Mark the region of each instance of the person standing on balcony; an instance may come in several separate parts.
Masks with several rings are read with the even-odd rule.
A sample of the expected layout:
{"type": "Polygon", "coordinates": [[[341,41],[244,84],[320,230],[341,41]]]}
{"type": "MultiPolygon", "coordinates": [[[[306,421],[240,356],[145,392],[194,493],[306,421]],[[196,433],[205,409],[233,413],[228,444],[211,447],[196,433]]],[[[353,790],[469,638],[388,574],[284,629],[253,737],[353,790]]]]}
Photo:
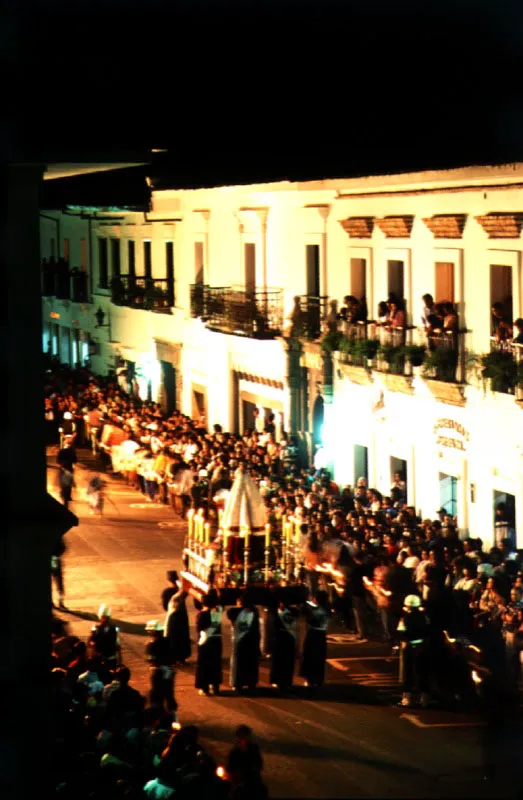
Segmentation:
{"type": "Polygon", "coordinates": [[[512,343],[515,344],[523,345],[523,318],[519,318],[514,321],[514,326],[513,334],[515,334],[512,343]]]}
{"type": "Polygon", "coordinates": [[[435,308],[434,300],[431,294],[426,293],[422,297],[423,305],[421,313],[421,322],[424,329],[428,333],[432,326],[432,320],[434,316],[435,308]]]}
{"type": "Polygon", "coordinates": [[[492,335],[496,342],[504,342],[509,340],[512,336],[512,324],[504,312],[502,303],[498,302],[494,302],[491,309],[492,315],[492,335]]]}

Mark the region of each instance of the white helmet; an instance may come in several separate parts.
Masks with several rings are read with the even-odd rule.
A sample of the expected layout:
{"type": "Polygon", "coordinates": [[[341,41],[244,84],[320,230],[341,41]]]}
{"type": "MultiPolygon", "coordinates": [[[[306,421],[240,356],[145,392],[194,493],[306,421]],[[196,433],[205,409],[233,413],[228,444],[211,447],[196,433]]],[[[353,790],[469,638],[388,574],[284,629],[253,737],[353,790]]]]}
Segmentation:
{"type": "Polygon", "coordinates": [[[111,616],[111,611],[110,607],[102,603],[99,608],[98,611],[98,616],[99,618],[106,617],[110,618],[111,616]]]}
{"type": "Polygon", "coordinates": [[[151,632],[162,631],[164,626],[163,625],[160,621],[155,620],[151,620],[146,623],[145,630],[149,632],[151,632]]]}
{"type": "Polygon", "coordinates": [[[406,597],[404,603],[404,607],[412,609],[414,608],[419,609],[421,606],[421,598],[417,595],[411,594],[406,597]]]}
{"type": "Polygon", "coordinates": [[[68,411],[66,411],[63,416],[63,418],[67,420],[71,420],[72,418],[72,413],[68,411]]]}

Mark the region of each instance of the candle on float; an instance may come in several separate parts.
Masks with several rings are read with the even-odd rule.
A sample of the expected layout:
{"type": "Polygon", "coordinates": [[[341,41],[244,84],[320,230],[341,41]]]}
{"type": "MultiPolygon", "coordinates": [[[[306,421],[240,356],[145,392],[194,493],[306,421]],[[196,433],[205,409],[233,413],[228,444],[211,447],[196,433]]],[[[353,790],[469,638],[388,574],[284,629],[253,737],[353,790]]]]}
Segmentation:
{"type": "Polygon", "coordinates": [[[218,511],[218,526],[220,530],[222,526],[223,511],[224,510],[220,509],[218,511]]]}
{"type": "Polygon", "coordinates": [[[211,528],[210,523],[205,523],[204,529],[205,531],[205,544],[208,545],[210,544],[211,532],[211,528]]]}
{"type": "Polygon", "coordinates": [[[295,526],[294,531],[295,537],[294,535],[294,540],[297,545],[299,545],[301,538],[301,532],[300,530],[301,526],[300,522],[296,521],[295,522],[295,526]]]}
{"type": "Polygon", "coordinates": [[[265,547],[268,548],[270,547],[271,527],[269,523],[268,522],[265,526],[265,547]]]}
{"type": "Polygon", "coordinates": [[[194,509],[190,508],[188,512],[188,536],[190,540],[193,537],[194,525],[194,509]]]}
{"type": "Polygon", "coordinates": [[[245,545],[245,549],[249,548],[249,544],[250,528],[248,527],[247,526],[244,530],[245,545]]]}

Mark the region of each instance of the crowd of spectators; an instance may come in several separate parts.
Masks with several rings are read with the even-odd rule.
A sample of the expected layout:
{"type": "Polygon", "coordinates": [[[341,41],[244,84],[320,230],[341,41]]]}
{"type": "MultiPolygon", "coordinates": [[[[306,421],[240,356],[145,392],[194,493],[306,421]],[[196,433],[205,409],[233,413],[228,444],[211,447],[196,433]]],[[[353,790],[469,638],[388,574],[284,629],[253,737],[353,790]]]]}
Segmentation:
{"type": "Polygon", "coordinates": [[[54,710],[55,742],[51,772],[55,792],[59,797],[77,800],[116,800],[120,798],[163,800],[171,797],[182,798],[204,797],[210,800],[262,800],[268,795],[261,777],[263,763],[258,746],[252,739],[252,733],[246,725],[236,730],[236,741],[230,750],[226,766],[220,767],[200,743],[198,727],[190,725],[180,728],[174,711],[168,711],[151,697],[147,698],[131,686],[131,671],[124,665],[107,672],[101,659],[93,655],[86,643],[70,633],[67,623],[55,618],[53,625],[52,701],[54,710]]]}
{"type": "MultiPolygon", "coordinates": [[[[46,374],[46,416],[50,441],[57,441],[65,422],[71,422],[69,443],[91,447],[106,468],[119,473],[151,501],[172,502],[176,513],[184,514],[188,507],[204,507],[209,518],[216,510],[214,498],[231,487],[236,468],[242,462],[259,485],[273,530],[271,560],[278,564],[282,522],[290,517],[300,525],[301,539],[298,557],[300,576],[314,594],[318,588],[327,588],[337,620],[360,640],[371,638],[397,645],[397,627],[406,595],[419,594],[429,619],[433,652],[431,681],[435,691],[450,678],[445,671],[445,639],[467,637],[478,644],[489,660],[517,685],[521,678],[520,658],[523,647],[523,556],[510,537],[498,540],[495,547],[485,548],[481,539],[461,538],[454,518],[440,508],[436,519],[423,519],[409,503],[403,475],[395,474],[389,493],[384,495],[360,477],[355,486],[338,487],[326,470],[306,466],[298,441],[282,432],[278,442],[270,416],[259,427],[237,435],[225,432],[216,424],[210,432],[201,421],[193,420],[177,411],[165,416],[158,405],[128,394],[114,375],[103,379],[85,370],[72,371],[53,363],[46,374]]],[[[109,754],[109,762],[123,761],[120,730],[114,737],[116,751],[109,754]]],[[[57,697],[64,692],[61,680],[57,672],[57,697]]]]}

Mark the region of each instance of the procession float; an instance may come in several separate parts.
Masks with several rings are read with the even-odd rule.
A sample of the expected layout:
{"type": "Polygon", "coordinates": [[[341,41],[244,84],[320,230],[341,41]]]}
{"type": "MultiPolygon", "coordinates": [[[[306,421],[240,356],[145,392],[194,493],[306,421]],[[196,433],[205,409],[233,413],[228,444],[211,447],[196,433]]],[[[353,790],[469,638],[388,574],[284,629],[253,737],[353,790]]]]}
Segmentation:
{"type": "Polygon", "coordinates": [[[181,575],[191,586],[193,593],[202,597],[212,589],[217,591],[222,605],[232,605],[248,590],[256,605],[267,605],[273,600],[283,600],[289,604],[301,603],[307,599],[307,588],[302,579],[303,570],[300,561],[300,525],[291,519],[283,518],[277,525],[269,522],[265,502],[256,484],[244,468],[240,467],[236,472],[231,490],[217,499],[217,519],[213,521],[205,518],[203,509],[188,511],[188,524],[183,555],[184,568],[181,575]]]}

